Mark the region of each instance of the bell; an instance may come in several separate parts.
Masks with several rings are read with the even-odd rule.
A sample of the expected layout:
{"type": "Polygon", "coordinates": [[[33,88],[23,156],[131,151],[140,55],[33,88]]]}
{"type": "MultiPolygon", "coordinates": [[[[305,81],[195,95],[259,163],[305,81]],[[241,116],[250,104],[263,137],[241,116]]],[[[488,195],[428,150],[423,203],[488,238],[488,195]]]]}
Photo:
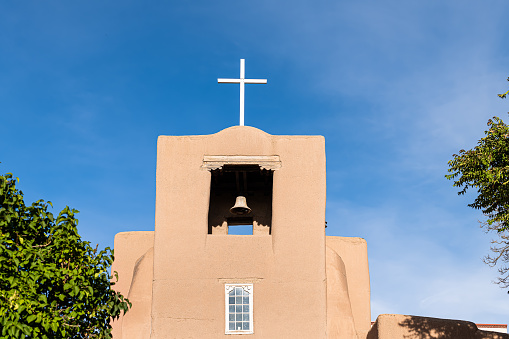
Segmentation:
{"type": "Polygon", "coordinates": [[[251,210],[247,205],[246,198],[243,196],[237,196],[235,204],[230,210],[231,214],[242,215],[248,214],[252,211],[251,210]]]}

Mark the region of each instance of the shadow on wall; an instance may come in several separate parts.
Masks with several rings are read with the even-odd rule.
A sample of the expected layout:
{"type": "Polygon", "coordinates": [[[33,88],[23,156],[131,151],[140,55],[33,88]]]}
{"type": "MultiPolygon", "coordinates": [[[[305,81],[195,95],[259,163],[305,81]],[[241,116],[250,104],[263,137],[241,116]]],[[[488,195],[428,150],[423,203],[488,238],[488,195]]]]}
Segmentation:
{"type": "Polygon", "coordinates": [[[479,330],[475,324],[467,321],[444,319],[392,314],[385,314],[379,316],[368,334],[367,339],[458,339],[509,339],[509,334],[499,333],[479,330]]]}

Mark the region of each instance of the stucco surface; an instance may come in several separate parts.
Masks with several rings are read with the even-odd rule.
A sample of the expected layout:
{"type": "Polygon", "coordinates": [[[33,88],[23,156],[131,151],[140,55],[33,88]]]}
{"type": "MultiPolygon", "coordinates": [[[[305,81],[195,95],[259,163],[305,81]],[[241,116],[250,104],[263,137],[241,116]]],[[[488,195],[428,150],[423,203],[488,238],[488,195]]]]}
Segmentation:
{"type": "Polygon", "coordinates": [[[128,296],[129,301],[132,303],[132,307],[127,314],[123,317],[122,324],[122,331],[128,338],[145,339],[150,338],[151,320],[152,291],[153,269],[153,246],[148,251],[139,258],[136,263],[133,270],[133,276],[128,296]]]}
{"type": "Polygon", "coordinates": [[[348,294],[350,302],[356,330],[359,338],[365,338],[367,333],[371,327],[370,292],[370,285],[368,261],[367,243],[364,239],[356,237],[344,237],[326,236],[326,242],[327,246],[335,251],[341,258],[345,267],[345,273],[347,278],[348,294]]]}
{"type": "MultiPolygon", "coordinates": [[[[154,237],[154,231],[140,231],[138,232],[123,232],[116,234],[114,241],[114,251],[115,259],[112,265],[111,273],[116,271],[118,274],[118,280],[114,286],[114,290],[121,292],[123,296],[128,297],[133,275],[133,271],[137,261],[149,249],[153,247],[154,237]]],[[[122,323],[123,315],[117,320],[112,323],[113,328],[112,333],[114,338],[122,338],[122,323]]],[[[114,282],[117,279],[113,278],[114,282]]]]}
{"type": "Polygon", "coordinates": [[[462,339],[509,339],[509,334],[498,333],[479,330],[474,323],[466,321],[434,318],[405,315],[388,314],[384,314],[379,316],[368,334],[367,339],[462,339]]]}
{"type": "Polygon", "coordinates": [[[327,245],[326,260],[327,294],[327,339],[336,339],[345,338],[358,339],[350,301],[346,270],[344,263],[340,256],[327,245]]]}

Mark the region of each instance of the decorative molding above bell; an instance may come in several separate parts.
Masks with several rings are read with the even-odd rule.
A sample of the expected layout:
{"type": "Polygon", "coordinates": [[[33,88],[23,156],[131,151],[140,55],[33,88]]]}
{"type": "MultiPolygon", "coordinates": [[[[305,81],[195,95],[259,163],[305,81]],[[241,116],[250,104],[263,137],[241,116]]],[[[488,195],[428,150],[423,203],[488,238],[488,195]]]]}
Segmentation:
{"type": "Polygon", "coordinates": [[[245,215],[250,213],[251,212],[251,208],[249,208],[247,204],[246,199],[244,196],[238,196],[237,195],[235,204],[230,210],[231,214],[241,215],[245,215]]]}

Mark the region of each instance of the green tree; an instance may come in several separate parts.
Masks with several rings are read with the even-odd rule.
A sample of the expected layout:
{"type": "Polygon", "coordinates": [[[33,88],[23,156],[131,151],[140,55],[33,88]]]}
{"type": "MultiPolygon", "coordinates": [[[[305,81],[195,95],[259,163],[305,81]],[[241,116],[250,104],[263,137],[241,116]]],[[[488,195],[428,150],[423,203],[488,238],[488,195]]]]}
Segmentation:
{"type": "MultiPolygon", "coordinates": [[[[469,206],[476,209],[480,209],[486,216],[486,221],[480,222],[486,232],[494,232],[498,236],[492,241],[491,254],[484,258],[485,263],[491,266],[500,265],[498,283],[503,287],[509,287],[509,247],[509,126],[498,117],[488,120],[488,129],[485,133],[485,137],[481,138],[472,150],[460,150],[458,154],[454,154],[453,159],[448,162],[449,168],[446,178],[454,181],[454,186],[460,188],[459,195],[464,195],[469,188],[477,189],[477,197],[469,206]]],[[[503,99],[509,92],[497,95],[503,99]]]]}
{"type": "Polygon", "coordinates": [[[108,270],[113,261],[113,253],[109,248],[99,251],[91,247],[89,242],[83,241],[77,231],[76,210],[67,207],[55,218],[48,208],[51,202],[37,201],[30,206],[25,205],[22,192],[16,188],[16,181],[10,173],[0,177],[0,338],[111,338],[111,329],[110,320],[127,311],[131,305],[120,293],[113,291],[108,270]]]}

